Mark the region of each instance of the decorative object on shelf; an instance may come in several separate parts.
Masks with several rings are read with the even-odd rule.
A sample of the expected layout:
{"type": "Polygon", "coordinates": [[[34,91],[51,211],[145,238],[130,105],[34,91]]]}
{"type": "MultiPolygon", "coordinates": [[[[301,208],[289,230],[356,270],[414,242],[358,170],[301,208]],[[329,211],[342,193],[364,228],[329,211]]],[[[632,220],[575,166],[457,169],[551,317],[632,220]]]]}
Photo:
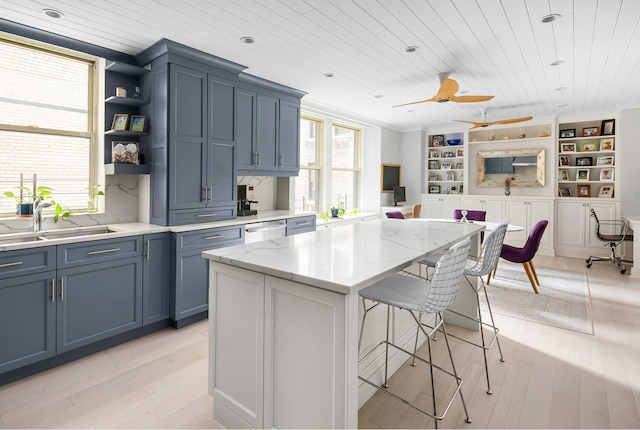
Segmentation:
{"type": "Polygon", "coordinates": [[[589,184],[586,184],[582,185],[578,185],[578,197],[591,197],[591,187],[589,184]]]}
{"type": "Polygon", "coordinates": [[[558,177],[560,181],[569,181],[569,177],[568,170],[560,169],[562,170],[558,170],[558,177]]]}
{"type": "Polygon", "coordinates": [[[456,167],[454,168],[459,169],[463,169],[463,163],[459,162],[457,164],[456,162],[456,167]]]}
{"type": "Polygon", "coordinates": [[[463,194],[463,185],[460,185],[458,189],[458,193],[461,194],[463,194]]]}
{"type": "Polygon", "coordinates": [[[495,133],[492,131],[491,130],[488,134],[487,140],[491,141],[495,140],[495,133]]]}
{"type": "Polygon", "coordinates": [[[459,157],[463,157],[464,155],[464,150],[462,149],[457,149],[456,156],[459,157]]]}
{"type": "Polygon", "coordinates": [[[430,175],[429,180],[433,181],[437,181],[439,180],[439,176],[437,175],[430,175]]]}
{"type": "Polygon", "coordinates": [[[600,146],[599,150],[602,151],[613,151],[614,147],[614,140],[615,139],[612,138],[608,139],[602,139],[600,142],[600,146]]]}
{"type": "Polygon", "coordinates": [[[518,138],[522,138],[521,139],[526,137],[526,134],[523,129],[519,129],[518,134],[518,138]]]}
{"type": "Polygon", "coordinates": [[[507,140],[511,139],[510,135],[504,135],[503,138],[503,140],[507,140]]]}
{"type": "Polygon", "coordinates": [[[560,166],[569,166],[570,164],[569,157],[567,156],[561,155],[559,158],[559,162],[560,166]]]}
{"type": "Polygon", "coordinates": [[[505,196],[509,196],[511,194],[510,187],[512,181],[518,179],[514,176],[506,176],[504,180],[504,192],[505,196]]]}
{"type": "Polygon", "coordinates": [[[111,130],[127,131],[127,126],[129,115],[127,114],[115,114],[113,120],[111,128],[111,130]]]}
{"type": "Polygon", "coordinates": [[[442,153],[443,158],[453,158],[454,156],[454,152],[450,151],[446,151],[442,153]]]}
{"type": "Polygon", "coordinates": [[[454,80],[448,78],[449,73],[440,73],[439,75],[441,85],[436,95],[429,99],[413,102],[406,103],[394,106],[393,107],[397,107],[428,102],[436,102],[440,103],[452,101],[453,102],[461,102],[466,103],[487,101],[493,99],[495,96],[487,96],[467,95],[457,96],[455,95],[459,88],[458,83],[454,80]]]}
{"type": "Polygon", "coordinates": [[[123,87],[116,87],[115,93],[116,97],[126,97],[127,95],[127,90],[123,87]]]}
{"type": "Polygon", "coordinates": [[[598,145],[596,141],[586,141],[584,142],[580,142],[580,152],[593,152],[598,150],[598,145]]]}
{"type": "Polygon", "coordinates": [[[438,161],[435,161],[433,160],[429,162],[429,169],[439,169],[440,167],[438,161]]]}
{"type": "Polygon", "coordinates": [[[574,138],[576,130],[574,129],[563,129],[565,130],[560,130],[560,138],[574,138]]]}
{"type": "Polygon", "coordinates": [[[446,173],[446,181],[453,181],[455,180],[455,176],[454,172],[451,171],[446,173]]]}
{"type": "Polygon", "coordinates": [[[452,165],[450,162],[443,162],[440,167],[443,170],[450,170],[452,165]]]}
{"type": "Polygon", "coordinates": [[[139,148],[137,142],[119,141],[112,141],[112,163],[118,163],[139,164],[139,148]]]}
{"type": "Polygon", "coordinates": [[[135,132],[144,132],[145,126],[145,116],[139,115],[133,115],[132,114],[130,123],[129,130],[135,132]]]}
{"type": "Polygon", "coordinates": [[[576,166],[592,166],[592,157],[577,157],[576,160],[576,166]]]}
{"type": "Polygon", "coordinates": [[[572,192],[570,188],[566,188],[563,187],[559,188],[559,196],[562,197],[572,197],[572,192]]]}
{"type": "Polygon", "coordinates": [[[540,134],[539,132],[539,137],[549,137],[550,135],[549,133],[545,132],[541,132],[540,134]]]}
{"type": "Polygon", "coordinates": [[[599,166],[613,166],[614,164],[614,156],[600,156],[602,157],[597,157],[597,161],[596,165],[599,166]]]}
{"type": "Polygon", "coordinates": [[[614,179],[614,169],[602,169],[600,173],[600,181],[613,181],[614,179]]]}
{"type": "Polygon", "coordinates": [[[599,136],[600,127],[596,126],[591,126],[593,127],[586,127],[582,128],[582,136],[585,137],[599,136]]]}
{"type": "Polygon", "coordinates": [[[430,154],[430,158],[440,158],[441,153],[438,151],[431,151],[430,154]]]}
{"type": "Polygon", "coordinates": [[[589,180],[589,176],[590,170],[588,169],[578,169],[576,175],[576,180],[579,181],[587,181],[589,180]]]}
{"type": "Polygon", "coordinates": [[[459,145],[463,142],[462,141],[461,139],[451,139],[447,140],[448,145],[453,146],[459,145]]]}
{"type": "MultiPolygon", "coordinates": [[[[517,118],[507,119],[487,122],[486,118],[487,108],[481,108],[482,121],[476,122],[478,121],[458,120],[455,121],[460,122],[468,123],[474,126],[468,130],[476,129],[475,128],[485,127],[498,124],[508,124],[528,121],[534,118],[530,116],[517,118]]],[[[522,134],[523,134],[522,138],[527,137],[523,130],[522,134]]]]}
{"type": "Polygon", "coordinates": [[[603,120],[601,124],[602,134],[603,135],[614,135],[615,133],[615,119],[612,119],[608,120],[603,120]]]}
{"type": "Polygon", "coordinates": [[[432,146],[434,147],[438,147],[443,146],[444,140],[444,136],[442,135],[435,135],[431,137],[432,141],[432,146]]]}
{"type": "Polygon", "coordinates": [[[140,87],[137,86],[136,85],[134,94],[132,96],[133,99],[137,99],[138,100],[142,99],[140,92],[140,87]]]}
{"type": "Polygon", "coordinates": [[[605,185],[600,188],[599,192],[598,197],[603,197],[608,198],[613,197],[614,190],[614,186],[612,185],[605,185]]]}
{"type": "Polygon", "coordinates": [[[576,152],[576,144],[574,143],[565,143],[561,144],[561,152],[576,152]]]}
{"type": "Polygon", "coordinates": [[[429,189],[429,193],[432,194],[439,194],[440,192],[440,186],[438,185],[430,185],[429,189]]]}

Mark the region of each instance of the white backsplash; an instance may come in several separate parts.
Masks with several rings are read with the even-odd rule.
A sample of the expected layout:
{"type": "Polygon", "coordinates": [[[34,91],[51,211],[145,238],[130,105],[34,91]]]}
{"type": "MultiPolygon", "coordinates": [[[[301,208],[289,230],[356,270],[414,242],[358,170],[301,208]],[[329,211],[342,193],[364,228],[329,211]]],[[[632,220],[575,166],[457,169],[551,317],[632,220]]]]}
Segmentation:
{"type": "Polygon", "coordinates": [[[264,176],[239,176],[237,179],[237,185],[250,185],[254,187],[255,199],[259,202],[256,204],[251,204],[251,209],[264,210],[272,210],[276,208],[276,177],[264,176]]]}

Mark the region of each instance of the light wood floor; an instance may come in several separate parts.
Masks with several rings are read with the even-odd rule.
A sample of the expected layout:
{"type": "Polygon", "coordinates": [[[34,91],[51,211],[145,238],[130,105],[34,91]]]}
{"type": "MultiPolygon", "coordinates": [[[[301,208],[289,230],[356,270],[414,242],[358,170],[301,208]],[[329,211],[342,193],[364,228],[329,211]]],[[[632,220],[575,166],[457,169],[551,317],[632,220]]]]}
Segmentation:
{"type": "MultiPolygon", "coordinates": [[[[451,341],[458,371],[465,380],[463,389],[473,423],[465,423],[459,398],[440,427],[457,428],[640,428],[640,283],[618,273],[615,266],[608,263],[596,263],[588,272],[582,259],[554,258],[538,256],[535,265],[587,272],[592,300],[593,336],[497,315],[506,362],[500,364],[496,347],[489,352],[493,395],[486,395],[482,351],[455,339],[451,341]]],[[[204,321],[179,330],[167,329],[0,388],[0,428],[215,428],[220,426],[213,418],[213,400],[207,393],[207,325],[204,321]]],[[[433,421],[383,394],[377,394],[360,409],[359,426],[365,428],[433,428],[433,421]]],[[[401,383],[403,393],[412,393],[418,398],[427,398],[431,385],[414,375],[425,372],[425,368],[404,366],[389,383],[401,383]]],[[[435,347],[436,361],[444,361],[444,342],[437,341],[435,347]]],[[[438,379],[437,389],[448,394],[447,381],[438,379]]]]}

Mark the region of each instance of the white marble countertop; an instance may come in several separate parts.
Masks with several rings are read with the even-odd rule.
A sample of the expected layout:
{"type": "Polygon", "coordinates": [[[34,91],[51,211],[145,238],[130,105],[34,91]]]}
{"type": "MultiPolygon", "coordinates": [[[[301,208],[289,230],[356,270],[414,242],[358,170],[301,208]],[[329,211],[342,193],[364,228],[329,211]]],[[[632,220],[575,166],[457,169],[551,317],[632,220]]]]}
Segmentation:
{"type": "Polygon", "coordinates": [[[376,219],[353,224],[340,225],[330,229],[322,229],[315,232],[281,238],[272,240],[205,251],[203,257],[219,262],[345,294],[351,294],[423,258],[429,253],[441,251],[463,238],[470,237],[485,228],[478,224],[430,222],[409,222],[393,219],[376,219]]]}

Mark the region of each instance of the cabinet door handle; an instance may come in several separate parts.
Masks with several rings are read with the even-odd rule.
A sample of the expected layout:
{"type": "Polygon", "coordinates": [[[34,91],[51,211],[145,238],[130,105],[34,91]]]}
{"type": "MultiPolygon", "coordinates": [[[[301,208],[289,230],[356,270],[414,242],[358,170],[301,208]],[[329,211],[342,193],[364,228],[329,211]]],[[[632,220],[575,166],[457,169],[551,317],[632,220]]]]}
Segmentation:
{"type": "Polygon", "coordinates": [[[204,240],[214,240],[224,238],[224,235],[214,235],[216,236],[205,237],[204,240]]]}
{"type": "Polygon", "coordinates": [[[283,154],[280,154],[279,157],[279,165],[280,167],[283,166],[283,154]]]}
{"type": "Polygon", "coordinates": [[[21,261],[17,262],[15,262],[2,264],[1,263],[0,268],[10,267],[22,265],[24,263],[21,261]]]}
{"type": "Polygon", "coordinates": [[[120,248],[114,248],[110,249],[106,249],[104,250],[92,251],[88,252],[88,255],[95,255],[109,253],[120,251],[120,248]]]}
{"type": "Polygon", "coordinates": [[[207,213],[205,214],[197,214],[196,216],[199,218],[211,217],[215,217],[219,215],[216,213],[207,213]]]}
{"type": "Polygon", "coordinates": [[[207,197],[207,187],[203,187],[201,191],[201,201],[205,201],[206,203],[207,197]]]}
{"type": "Polygon", "coordinates": [[[207,195],[207,199],[208,201],[212,201],[212,189],[211,187],[207,187],[208,192],[207,195]]]}
{"type": "Polygon", "coordinates": [[[150,258],[150,240],[147,240],[146,242],[145,253],[146,259],[149,260],[150,258]]]}
{"type": "Polygon", "coordinates": [[[60,300],[63,301],[64,301],[64,276],[60,278],[60,300]]]}
{"type": "Polygon", "coordinates": [[[256,153],[256,165],[260,165],[260,154],[258,153],[256,153]]]}
{"type": "Polygon", "coordinates": [[[50,298],[52,303],[55,303],[55,299],[56,293],[55,288],[56,282],[55,278],[52,278],[51,281],[50,285],[51,289],[51,293],[50,298]]]}

